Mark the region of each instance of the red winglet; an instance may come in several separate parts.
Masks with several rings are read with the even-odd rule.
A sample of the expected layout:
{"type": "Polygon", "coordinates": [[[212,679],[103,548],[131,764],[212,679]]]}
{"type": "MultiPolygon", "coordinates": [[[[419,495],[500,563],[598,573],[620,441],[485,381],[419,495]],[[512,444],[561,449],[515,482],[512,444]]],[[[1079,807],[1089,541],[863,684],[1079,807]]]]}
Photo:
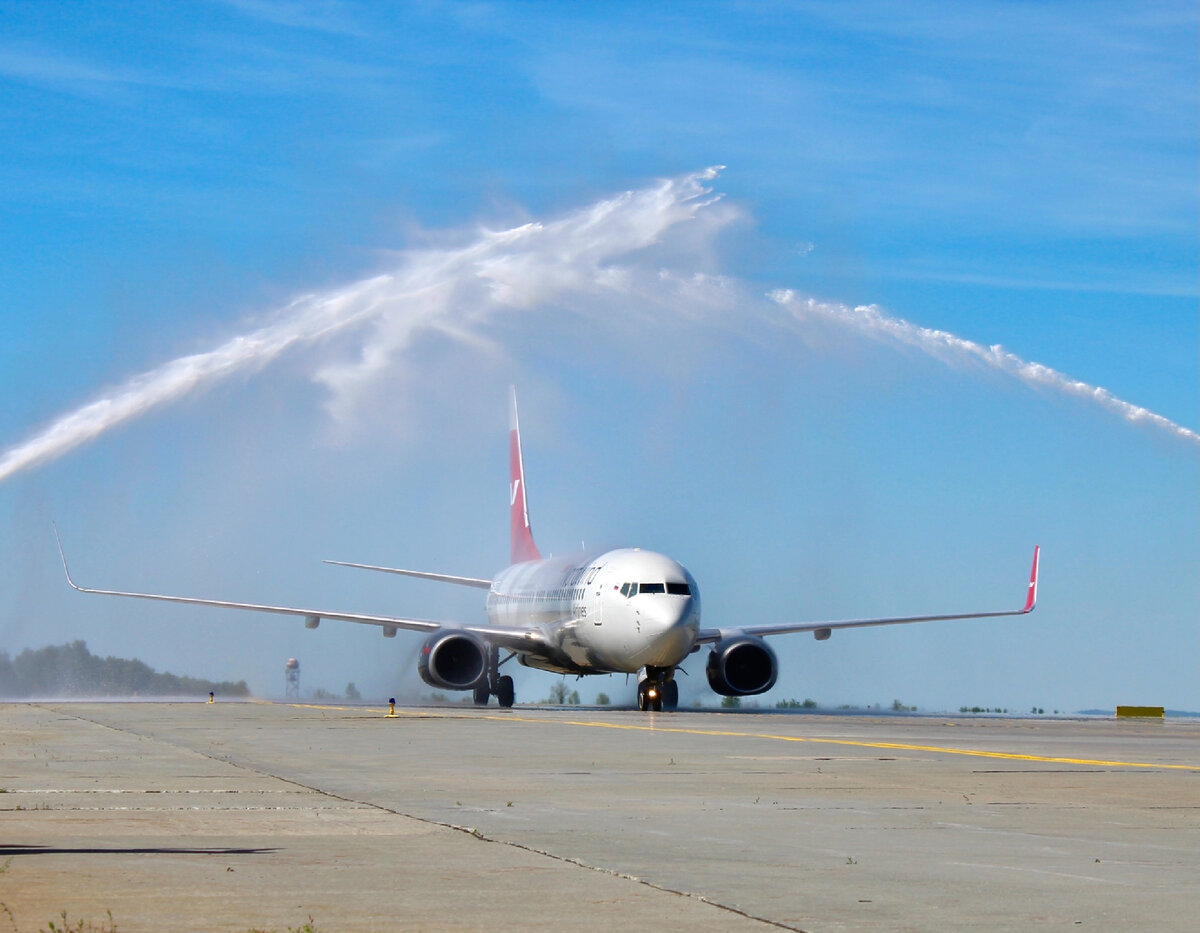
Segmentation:
{"type": "Polygon", "coordinates": [[[1028,591],[1027,600],[1022,612],[1027,613],[1032,611],[1036,605],[1038,578],[1040,546],[1035,546],[1030,581],[1028,587],[1028,591]]]}
{"type": "Polygon", "coordinates": [[[510,553],[512,564],[540,560],[541,556],[533,539],[528,512],[515,387],[510,387],[510,553]]]}

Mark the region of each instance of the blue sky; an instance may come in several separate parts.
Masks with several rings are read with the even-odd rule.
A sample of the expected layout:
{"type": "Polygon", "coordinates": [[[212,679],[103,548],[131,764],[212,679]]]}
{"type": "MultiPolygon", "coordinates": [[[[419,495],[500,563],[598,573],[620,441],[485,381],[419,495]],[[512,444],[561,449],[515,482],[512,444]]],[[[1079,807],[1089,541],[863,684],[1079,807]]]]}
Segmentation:
{"type": "MultiPolygon", "coordinates": [[[[1019,603],[1032,545],[1044,546],[1043,606],[1029,619],[776,640],[783,667],[773,698],[811,696],[823,702],[1073,708],[1128,702],[1200,707],[1198,445],[1047,385],[766,298],[781,289],[853,314],[857,306],[1036,362],[1195,431],[1200,423],[1197,299],[1197,15],[1194,4],[1020,4],[729,3],[645,5],[264,3],[0,4],[0,199],[0,456],[143,374],[274,326],[375,275],[394,275],[383,313],[243,362],[0,482],[0,640],[8,651],[71,639],[185,673],[248,679],[263,694],[281,690],[283,659],[300,656],[305,684],[339,690],[351,679],[376,696],[412,688],[415,642],[329,625],[314,633],[281,621],[84,599],[63,587],[47,525],[57,517],[79,576],[89,583],[341,608],[478,618],[475,596],[323,567],[325,557],[488,575],[505,561],[505,386],[520,386],[533,520],[543,552],[594,544],[637,544],[673,554],[699,577],[710,623],[1005,607],[1019,603]],[[494,232],[542,223],[517,244],[494,232]]],[[[518,693],[544,697],[550,677],[528,673],[518,693]]],[[[623,684],[600,679],[580,687],[620,695],[623,684]]]]}

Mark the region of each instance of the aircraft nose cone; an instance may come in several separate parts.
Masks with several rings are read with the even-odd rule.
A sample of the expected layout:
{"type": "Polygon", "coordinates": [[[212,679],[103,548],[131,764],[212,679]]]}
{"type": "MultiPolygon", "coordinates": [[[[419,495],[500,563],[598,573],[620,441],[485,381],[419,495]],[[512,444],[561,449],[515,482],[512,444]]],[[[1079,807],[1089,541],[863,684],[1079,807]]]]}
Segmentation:
{"type": "Polygon", "coordinates": [[[672,597],[664,598],[660,597],[651,605],[644,608],[641,613],[643,624],[648,625],[658,630],[664,631],[681,626],[686,626],[691,622],[692,608],[692,597],[672,597]]]}
{"type": "Polygon", "coordinates": [[[693,608],[693,599],[689,597],[667,597],[641,610],[641,622],[643,632],[653,637],[655,647],[654,658],[645,663],[666,665],[678,663],[691,649],[699,624],[693,608]]]}

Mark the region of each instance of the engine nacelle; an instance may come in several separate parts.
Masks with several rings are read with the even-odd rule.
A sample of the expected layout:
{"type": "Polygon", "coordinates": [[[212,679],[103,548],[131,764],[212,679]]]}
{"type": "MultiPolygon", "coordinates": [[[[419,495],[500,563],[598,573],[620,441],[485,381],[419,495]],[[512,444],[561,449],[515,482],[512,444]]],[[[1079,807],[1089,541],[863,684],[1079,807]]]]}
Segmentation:
{"type": "Polygon", "coordinates": [[[438,632],[429,637],[422,647],[418,667],[421,678],[430,686],[441,689],[461,690],[470,689],[486,674],[487,646],[476,636],[462,632],[438,632]]]}
{"type": "Polygon", "coordinates": [[[714,692],[727,696],[743,696],[763,693],[775,685],[778,672],[778,666],[775,654],[762,638],[746,635],[728,638],[718,643],[710,653],[706,668],[708,682],[714,692]]]}

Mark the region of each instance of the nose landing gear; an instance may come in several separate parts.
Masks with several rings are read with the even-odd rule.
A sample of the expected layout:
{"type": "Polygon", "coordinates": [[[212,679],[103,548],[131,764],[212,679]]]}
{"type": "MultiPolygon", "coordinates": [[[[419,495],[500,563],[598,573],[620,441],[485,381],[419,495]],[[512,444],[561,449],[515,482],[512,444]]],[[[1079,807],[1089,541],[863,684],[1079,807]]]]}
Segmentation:
{"type": "Polygon", "coordinates": [[[638,687],[638,706],[640,711],[661,711],[663,700],[661,693],[657,685],[647,680],[640,683],[638,687]]]}
{"type": "Polygon", "coordinates": [[[647,667],[645,671],[645,677],[640,680],[638,686],[638,706],[640,711],[674,711],[678,705],[678,685],[674,678],[674,668],[657,668],[647,667]]]}

